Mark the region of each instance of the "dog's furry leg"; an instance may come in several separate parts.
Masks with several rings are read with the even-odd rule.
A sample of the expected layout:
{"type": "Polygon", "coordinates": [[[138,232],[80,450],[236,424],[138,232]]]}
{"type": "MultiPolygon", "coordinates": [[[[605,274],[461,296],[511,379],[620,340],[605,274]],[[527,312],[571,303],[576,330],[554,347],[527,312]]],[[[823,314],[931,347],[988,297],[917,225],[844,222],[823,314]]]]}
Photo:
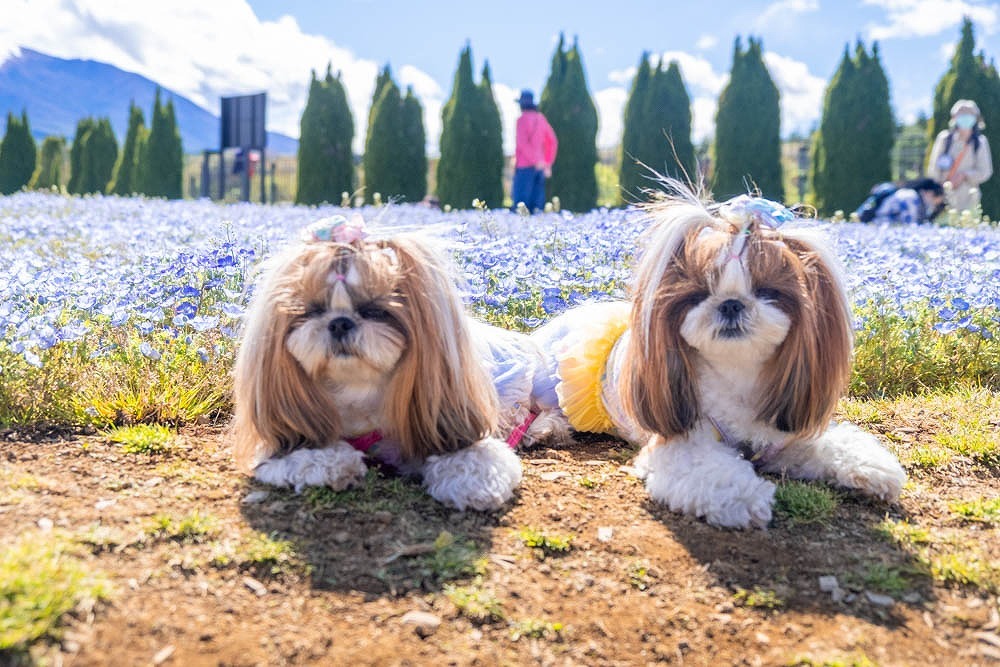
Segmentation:
{"type": "Polygon", "coordinates": [[[510,499],[522,478],[521,462],[512,449],[504,442],[495,438],[487,438],[450,454],[429,456],[422,468],[424,486],[430,495],[442,503],[464,510],[468,508],[483,511],[497,509],[510,499]]]}
{"type": "Polygon", "coordinates": [[[890,502],[896,501],[906,480],[906,473],[894,455],[880,443],[875,436],[862,430],[852,423],[833,423],[818,439],[793,443],[781,450],[764,468],[769,472],[783,473],[794,478],[827,480],[890,502]]]}
{"type": "Polygon", "coordinates": [[[297,492],[308,486],[328,486],[336,492],[359,484],[366,474],[364,454],[345,442],[339,441],[328,447],[319,449],[298,449],[285,456],[269,458],[258,464],[254,471],[254,477],[259,481],[279,487],[292,487],[297,492]]]}
{"type": "Polygon", "coordinates": [[[771,519],[775,485],[757,475],[751,463],[741,458],[737,451],[712,437],[710,429],[702,427],[683,437],[664,442],[662,438],[654,437],[638,455],[635,466],[640,477],[644,476],[646,487],[652,499],[667,506],[673,511],[704,518],[707,523],[721,527],[744,528],[751,526],[766,527],[771,519]]]}
{"type": "Polygon", "coordinates": [[[521,441],[519,448],[530,448],[542,443],[555,446],[567,443],[571,440],[569,421],[559,410],[546,410],[539,413],[528,429],[521,441]]]}

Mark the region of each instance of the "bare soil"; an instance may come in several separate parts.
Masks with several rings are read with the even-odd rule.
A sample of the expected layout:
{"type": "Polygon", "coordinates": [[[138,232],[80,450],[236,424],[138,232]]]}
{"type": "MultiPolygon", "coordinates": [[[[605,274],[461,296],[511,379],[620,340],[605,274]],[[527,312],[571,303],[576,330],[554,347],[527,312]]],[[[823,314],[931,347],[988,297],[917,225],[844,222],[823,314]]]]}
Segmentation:
{"type": "MultiPolygon", "coordinates": [[[[641,484],[622,469],[631,454],[621,443],[585,437],[569,446],[525,452],[525,480],[514,502],[498,513],[455,512],[426,497],[415,483],[375,478],[363,493],[294,493],[266,488],[235,473],[221,428],[198,427],[181,431],[181,444],[167,455],[129,455],[96,435],[45,432],[0,434],[0,545],[49,527],[85,537],[82,558],[113,580],[113,599],[65,618],[61,639],[40,642],[26,655],[0,654],[0,664],[35,660],[66,665],[637,665],[657,663],[693,665],[984,665],[1000,663],[999,598],[981,586],[940,582],[927,571],[913,550],[889,540],[877,529],[885,518],[901,519],[976,548],[994,565],[1000,558],[1000,531],[995,524],[964,521],[948,508],[953,501],[998,495],[998,474],[959,457],[930,471],[909,470],[912,482],[898,505],[881,504],[845,492],[831,521],[803,525],[778,517],[767,531],[723,531],[650,503],[641,484]],[[462,611],[446,593],[450,585],[472,587],[495,597],[499,611],[487,620],[462,611]],[[150,527],[158,515],[179,519],[194,514],[211,520],[212,528],[200,535],[157,537],[150,527]],[[254,535],[289,541],[292,559],[261,564],[241,561],[254,535]],[[906,587],[890,591],[892,601],[876,597],[864,575],[875,566],[901,573],[906,587]],[[519,531],[529,527],[551,536],[573,536],[567,553],[548,553],[526,546],[519,531]],[[464,562],[446,563],[448,535],[481,556],[478,576],[464,562]],[[844,594],[839,599],[819,587],[819,576],[836,576],[844,594]],[[38,483],[13,492],[2,483],[28,474],[38,483]],[[413,611],[430,613],[428,620],[410,623],[413,611]]],[[[932,435],[901,422],[880,424],[885,433],[898,428],[912,447],[932,435]]]]}

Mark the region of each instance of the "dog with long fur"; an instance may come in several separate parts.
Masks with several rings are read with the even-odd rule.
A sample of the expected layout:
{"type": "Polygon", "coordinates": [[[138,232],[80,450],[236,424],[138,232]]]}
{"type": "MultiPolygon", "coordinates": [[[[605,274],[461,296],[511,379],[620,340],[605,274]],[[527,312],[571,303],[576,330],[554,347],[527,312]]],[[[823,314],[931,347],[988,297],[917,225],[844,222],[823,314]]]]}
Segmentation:
{"type": "Polygon", "coordinates": [[[286,487],[327,486],[338,491],[361,482],[370,463],[385,464],[403,473],[421,477],[430,496],[459,509],[494,510],[510,499],[523,474],[515,450],[521,435],[533,440],[551,433],[552,422],[544,415],[531,424],[531,386],[542,357],[527,337],[471,321],[465,313],[447,261],[430,244],[416,235],[369,240],[363,226],[339,216],[311,226],[304,241],[269,259],[248,309],[236,361],[232,434],[237,465],[263,483],[286,487]]]}
{"type": "Polygon", "coordinates": [[[684,189],[648,208],[652,224],[634,280],[632,303],[591,304],[566,312],[531,335],[547,353],[547,380],[536,384],[536,399],[544,406],[560,407],[575,430],[609,432],[642,447],[634,465],[652,498],[677,512],[702,517],[710,524],[727,527],[766,526],[771,519],[775,485],[758,473],[776,473],[794,478],[827,480],[890,502],[898,497],[906,477],[897,459],[875,437],[848,423],[831,423],[838,399],[849,381],[853,340],[851,314],[837,260],[825,243],[809,229],[796,227],[793,213],[771,201],[743,196],[721,205],[706,205],[684,189]]]}

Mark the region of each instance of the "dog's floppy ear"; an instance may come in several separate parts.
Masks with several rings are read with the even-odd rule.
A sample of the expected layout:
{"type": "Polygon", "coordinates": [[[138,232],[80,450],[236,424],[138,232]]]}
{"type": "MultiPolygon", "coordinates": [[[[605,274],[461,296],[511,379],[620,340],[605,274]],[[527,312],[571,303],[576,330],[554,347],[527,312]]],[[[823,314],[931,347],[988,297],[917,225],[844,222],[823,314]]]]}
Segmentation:
{"type": "Polygon", "coordinates": [[[326,398],[327,392],[320,390],[287,349],[286,340],[297,314],[290,311],[288,296],[298,292],[295,286],[301,279],[302,267],[307,258],[296,252],[277,257],[269,264],[247,311],[244,329],[234,368],[234,400],[235,410],[232,425],[235,458],[240,468],[248,472],[258,463],[276,453],[284,446],[294,445],[301,441],[322,445],[341,432],[340,420],[335,408],[326,398]]]}
{"type": "Polygon", "coordinates": [[[679,333],[684,317],[692,304],[691,295],[700,288],[693,282],[693,274],[702,272],[700,268],[687,266],[686,249],[702,229],[713,224],[712,218],[702,206],[690,200],[673,200],[649,208],[654,224],[633,285],[633,305],[620,395],[630,414],[643,428],[666,437],[686,433],[694,426],[699,414],[697,391],[694,381],[693,350],[679,333]]]}
{"type": "Polygon", "coordinates": [[[475,352],[464,310],[446,261],[421,238],[405,235],[383,242],[387,251],[395,254],[401,276],[397,288],[404,304],[399,313],[393,313],[406,332],[408,343],[387,390],[386,409],[407,457],[418,458],[457,450],[485,437],[497,427],[498,401],[492,381],[475,352]]]}
{"type": "Polygon", "coordinates": [[[822,242],[803,233],[796,235],[784,234],[784,241],[790,252],[795,254],[800,272],[799,280],[802,292],[798,305],[799,311],[792,319],[791,329],[776,353],[773,363],[767,364],[761,385],[769,390],[762,397],[758,417],[782,430],[802,436],[815,435],[826,428],[835,411],[837,402],[850,379],[853,334],[850,306],[847,300],[837,261],[822,242]]]}

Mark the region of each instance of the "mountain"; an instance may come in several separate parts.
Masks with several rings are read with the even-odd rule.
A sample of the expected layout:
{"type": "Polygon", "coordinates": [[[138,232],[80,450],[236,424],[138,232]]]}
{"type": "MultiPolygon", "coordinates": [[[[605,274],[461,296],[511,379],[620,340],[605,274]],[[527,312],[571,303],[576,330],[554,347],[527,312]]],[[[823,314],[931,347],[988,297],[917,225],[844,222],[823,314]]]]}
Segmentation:
{"type": "MultiPolygon", "coordinates": [[[[119,143],[123,142],[127,128],[129,103],[133,100],[142,109],[147,127],[151,124],[153,104],[157,83],[137,74],[124,71],[111,65],[90,60],[61,59],[22,47],[20,56],[12,57],[0,64],[0,127],[5,128],[7,111],[19,114],[26,109],[33,135],[40,141],[49,134],[63,135],[71,143],[79,120],[85,116],[109,117],[119,143]]],[[[218,149],[220,138],[220,118],[180,95],[161,86],[161,98],[164,102],[172,98],[185,153],[192,154],[207,149],[218,149]]],[[[279,133],[267,132],[268,154],[296,154],[298,141],[279,133]]]]}

